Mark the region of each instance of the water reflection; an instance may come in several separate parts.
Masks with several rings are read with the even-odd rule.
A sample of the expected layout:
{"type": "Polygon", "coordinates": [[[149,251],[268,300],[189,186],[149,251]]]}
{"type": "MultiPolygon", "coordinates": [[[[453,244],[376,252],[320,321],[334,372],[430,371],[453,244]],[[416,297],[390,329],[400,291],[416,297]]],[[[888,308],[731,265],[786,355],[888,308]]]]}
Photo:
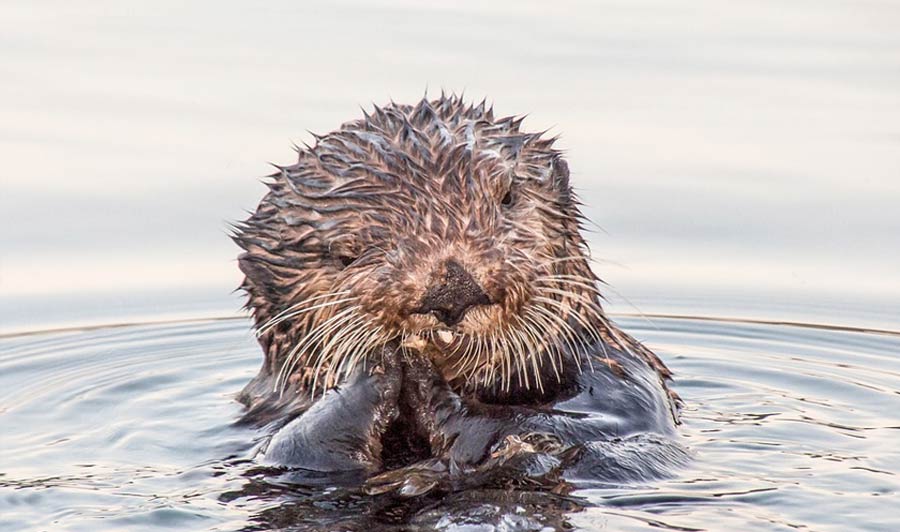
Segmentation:
{"type": "Polygon", "coordinates": [[[445,497],[398,498],[390,494],[374,496],[334,485],[303,486],[281,471],[259,468],[251,458],[266,433],[233,425],[242,412],[232,397],[255,372],[261,358],[246,320],[128,327],[0,338],[0,437],[0,525],[4,530],[53,528],[103,530],[131,528],[328,530],[340,526],[348,529],[485,526],[532,529],[543,527],[630,530],[783,530],[798,526],[818,530],[890,530],[900,526],[893,509],[900,489],[900,455],[896,448],[900,402],[900,336],[762,324],[654,318],[655,327],[640,318],[621,318],[622,325],[656,349],[676,372],[675,388],[685,401],[683,439],[693,458],[670,477],[650,482],[627,481],[597,485],[576,476],[567,477],[568,490],[506,485],[449,492],[445,497]]]}

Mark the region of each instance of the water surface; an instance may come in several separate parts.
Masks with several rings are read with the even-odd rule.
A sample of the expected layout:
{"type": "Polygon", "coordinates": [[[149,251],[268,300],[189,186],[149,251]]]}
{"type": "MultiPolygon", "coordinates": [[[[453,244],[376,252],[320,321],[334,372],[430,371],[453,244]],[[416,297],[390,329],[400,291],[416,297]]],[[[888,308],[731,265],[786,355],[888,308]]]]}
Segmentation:
{"type": "Polygon", "coordinates": [[[450,499],[438,507],[418,508],[398,518],[396,506],[381,507],[366,499],[328,501],[326,493],[297,488],[262,473],[252,460],[261,433],[232,425],[242,410],[232,397],[257,370],[261,358],[246,319],[138,326],[8,337],[0,341],[0,484],[0,530],[85,530],[160,529],[225,530],[321,525],[323,531],[338,522],[351,529],[368,530],[375,523],[400,530],[415,522],[450,528],[461,523],[493,523],[499,512],[512,529],[527,530],[566,524],[586,529],[635,530],[892,530],[900,527],[900,452],[896,443],[900,433],[900,334],[875,334],[790,326],[655,318],[651,324],[641,318],[621,318],[619,323],[655,348],[676,373],[675,388],[685,401],[683,440],[694,456],[690,464],[671,478],[648,484],[575,490],[567,500],[531,507],[525,497],[504,508],[497,493],[483,493],[473,500],[450,499]]]}

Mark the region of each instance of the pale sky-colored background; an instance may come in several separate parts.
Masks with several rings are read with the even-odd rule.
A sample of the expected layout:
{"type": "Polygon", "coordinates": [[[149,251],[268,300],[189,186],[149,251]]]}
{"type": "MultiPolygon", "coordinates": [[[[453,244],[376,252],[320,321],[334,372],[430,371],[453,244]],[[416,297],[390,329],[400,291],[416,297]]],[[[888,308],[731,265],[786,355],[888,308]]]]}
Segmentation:
{"type": "MultiPolygon", "coordinates": [[[[643,310],[794,319],[900,327],[900,2],[683,2],[629,1],[614,2],[501,2],[425,3],[416,1],[304,3],[281,1],[252,5],[236,2],[28,2],[0,4],[0,330],[119,319],[125,316],[235,314],[241,300],[229,293],[240,281],[225,223],[253,209],[264,192],[258,178],[270,172],[267,162],[292,162],[291,143],[312,140],[306,130],[328,132],[372,102],[416,101],[428,90],[463,91],[473,99],[489,98],[499,114],[528,113],[527,127],[559,134],[588,215],[606,231],[589,234],[600,275],[643,310]]],[[[615,309],[631,310],[612,293],[615,309]]]]}

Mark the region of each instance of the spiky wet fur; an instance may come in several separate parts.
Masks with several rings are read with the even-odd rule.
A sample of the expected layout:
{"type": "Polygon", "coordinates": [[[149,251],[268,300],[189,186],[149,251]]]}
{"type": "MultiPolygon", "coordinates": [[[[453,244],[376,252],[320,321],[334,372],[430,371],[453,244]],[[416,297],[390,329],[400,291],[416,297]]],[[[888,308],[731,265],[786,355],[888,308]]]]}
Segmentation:
{"type": "Polygon", "coordinates": [[[611,324],[602,311],[596,278],[589,267],[578,202],[571,190],[567,165],[551,137],[520,131],[521,117],[494,118],[492,109],[465,104],[458,96],[444,96],[410,105],[389,104],[316,139],[315,145],[298,148],[298,161],[271,174],[266,195],[251,218],[236,225],[234,239],[245,251],[238,260],[266,362],[258,375],[245,389],[242,399],[258,410],[299,400],[339,383],[349,369],[368,360],[378,347],[391,342],[402,345],[408,356],[429,356],[462,394],[490,390],[507,399],[527,390],[541,390],[568,371],[589,371],[587,364],[616,364],[602,354],[608,346],[645,360],[665,381],[670,372],[655,355],[611,324]],[[440,274],[440,264],[448,258],[458,262],[474,277],[494,304],[472,309],[460,327],[464,332],[443,348],[434,338],[439,325],[433,318],[412,313],[427,288],[440,274]]]}

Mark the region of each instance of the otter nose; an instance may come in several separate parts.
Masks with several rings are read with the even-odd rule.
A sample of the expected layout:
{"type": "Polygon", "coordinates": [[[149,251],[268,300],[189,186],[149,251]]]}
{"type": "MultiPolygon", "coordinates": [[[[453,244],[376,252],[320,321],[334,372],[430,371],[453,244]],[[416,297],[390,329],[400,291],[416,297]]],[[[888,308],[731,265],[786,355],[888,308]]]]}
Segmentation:
{"type": "Polygon", "coordinates": [[[440,321],[448,326],[453,326],[460,322],[470,307],[490,304],[490,300],[469,273],[457,262],[453,260],[449,260],[444,263],[444,275],[439,283],[428,288],[422,300],[419,308],[413,312],[423,314],[432,313],[440,321]]]}

